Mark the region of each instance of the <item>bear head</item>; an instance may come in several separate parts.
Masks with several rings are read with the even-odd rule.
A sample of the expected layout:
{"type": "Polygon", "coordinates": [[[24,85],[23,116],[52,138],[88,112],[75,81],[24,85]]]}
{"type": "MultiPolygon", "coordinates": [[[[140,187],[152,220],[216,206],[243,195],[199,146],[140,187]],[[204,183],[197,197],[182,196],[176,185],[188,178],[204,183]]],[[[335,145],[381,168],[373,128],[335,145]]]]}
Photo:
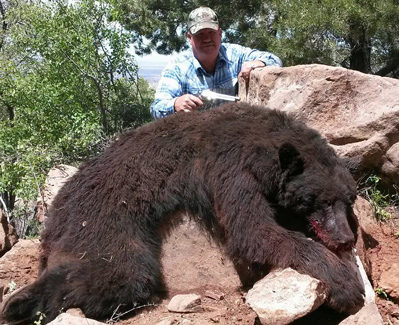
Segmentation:
{"type": "Polygon", "coordinates": [[[279,222],[284,223],[286,227],[292,230],[301,230],[308,236],[320,241],[331,250],[337,252],[351,250],[356,240],[357,222],[352,210],[352,206],[356,198],[356,184],[352,176],[341,160],[335,154],[321,155],[309,157],[305,154],[301,155],[299,151],[292,144],[286,143],[279,148],[279,158],[282,175],[279,186],[279,194],[278,205],[282,208],[278,215],[279,222]]]}

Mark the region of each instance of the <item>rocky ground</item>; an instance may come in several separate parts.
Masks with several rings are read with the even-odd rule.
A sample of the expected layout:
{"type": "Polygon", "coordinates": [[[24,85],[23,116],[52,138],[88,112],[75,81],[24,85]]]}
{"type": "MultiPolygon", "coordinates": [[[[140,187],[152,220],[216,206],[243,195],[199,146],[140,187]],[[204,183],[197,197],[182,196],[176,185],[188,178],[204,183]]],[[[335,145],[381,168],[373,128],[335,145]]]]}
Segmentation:
{"type": "Polygon", "coordinates": [[[397,301],[397,292],[390,292],[384,289],[387,283],[391,282],[390,286],[395,285],[398,289],[399,275],[398,268],[394,265],[399,262],[399,207],[390,208],[392,218],[384,222],[377,223],[371,227],[371,233],[372,237],[369,241],[377,241],[371,244],[372,248],[368,249],[367,253],[371,263],[371,277],[373,286],[377,293],[376,302],[385,324],[389,325],[392,324],[396,325],[399,324],[399,301],[397,301]],[[391,293],[395,298],[390,297],[391,293]]]}

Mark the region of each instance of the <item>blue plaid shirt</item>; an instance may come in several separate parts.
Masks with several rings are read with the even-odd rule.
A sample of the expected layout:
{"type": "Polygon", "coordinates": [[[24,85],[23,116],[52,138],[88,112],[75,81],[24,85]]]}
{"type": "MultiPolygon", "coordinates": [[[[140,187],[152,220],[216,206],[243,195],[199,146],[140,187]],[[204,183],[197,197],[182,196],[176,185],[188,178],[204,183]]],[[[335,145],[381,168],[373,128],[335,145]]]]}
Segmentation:
{"type": "Polygon", "coordinates": [[[162,73],[155,96],[155,100],[150,108],[152,117],[156,119],[162,118],[174,113],[174,104],[176,99],[185,94],[199,95],[204,90],[208,89],[215,92],[230,95],[236,95],[238,86],[237,81],[243,63],[247,61],[259,60],[263,62],[268,66],[282,66],[282,61],[272,53],[255,50],[235,44],[221,44],[214,74],[207,73],[202,67],[191,51],[178,57],[167,64],[162,73]]]}

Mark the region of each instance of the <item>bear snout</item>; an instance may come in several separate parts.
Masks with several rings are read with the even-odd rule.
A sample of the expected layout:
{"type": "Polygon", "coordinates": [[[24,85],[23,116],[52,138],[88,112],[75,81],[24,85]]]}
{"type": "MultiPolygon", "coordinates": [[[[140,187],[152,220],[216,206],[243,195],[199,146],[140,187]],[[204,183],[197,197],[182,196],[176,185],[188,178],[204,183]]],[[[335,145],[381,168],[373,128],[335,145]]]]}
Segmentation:
{"type": "Polygon", "coordinates": [[[355,236],[351,229],[347,220],[346,216],[342,215],[332,214],[330,213],[326,219],[319,225],[317,235],[331,251],[347,251],[352,249],[355,243],[355,236]]]}

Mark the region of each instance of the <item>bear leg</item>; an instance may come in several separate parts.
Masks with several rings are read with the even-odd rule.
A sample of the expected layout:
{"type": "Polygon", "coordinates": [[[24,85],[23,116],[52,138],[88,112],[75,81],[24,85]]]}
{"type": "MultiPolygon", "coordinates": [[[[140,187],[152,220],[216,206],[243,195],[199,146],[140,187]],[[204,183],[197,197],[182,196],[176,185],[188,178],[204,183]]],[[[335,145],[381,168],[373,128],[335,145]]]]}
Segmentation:
{"type": "MultiPolygon", "coordinates": [[[[23,288],[8,298],[4,303],[0,318],[4,322],[12,324],[27,320],[34,320],[38,311],[46,315],[45,322],[50,322],[60,313],[70,308],[81,308],[86,317],[97,319],[105,319],[112,315],[114,311],[122,312],[146,304],[154,293],[163,289],[158,250],[156,246],[152,248],[147,247],[147,249],[115,252],[107,258],[96,255],[87,255],[81,259],[64,260],[61,265],[53,266],[49,262],[50,268],[45,270],[34,283],[23,288]]],[[[57,251],[51,253],[57,256],[57,251]]]]}
{"type": "Polygon", "coordinates": [[[327,305],[339,312],[351,313],[363,305],[364,299],[364,288],[355,271],[339,259],[339,257],[322,245],[307,238],[301,232],[290,231],[280,226],[273,218],[273,212],[261,193],[257,193],[249,197],[240,197],[241,203],[239,207],[233,204],[224,204],[218,211],[221,216],[226,235],[226,248],[228,253],[233,261],[244,260],[253,265],[263,265],[272,268],[292,268],[303,274],[307,274],[322,281],[327,286],[329,293],[327,300],[327,305]]]}

